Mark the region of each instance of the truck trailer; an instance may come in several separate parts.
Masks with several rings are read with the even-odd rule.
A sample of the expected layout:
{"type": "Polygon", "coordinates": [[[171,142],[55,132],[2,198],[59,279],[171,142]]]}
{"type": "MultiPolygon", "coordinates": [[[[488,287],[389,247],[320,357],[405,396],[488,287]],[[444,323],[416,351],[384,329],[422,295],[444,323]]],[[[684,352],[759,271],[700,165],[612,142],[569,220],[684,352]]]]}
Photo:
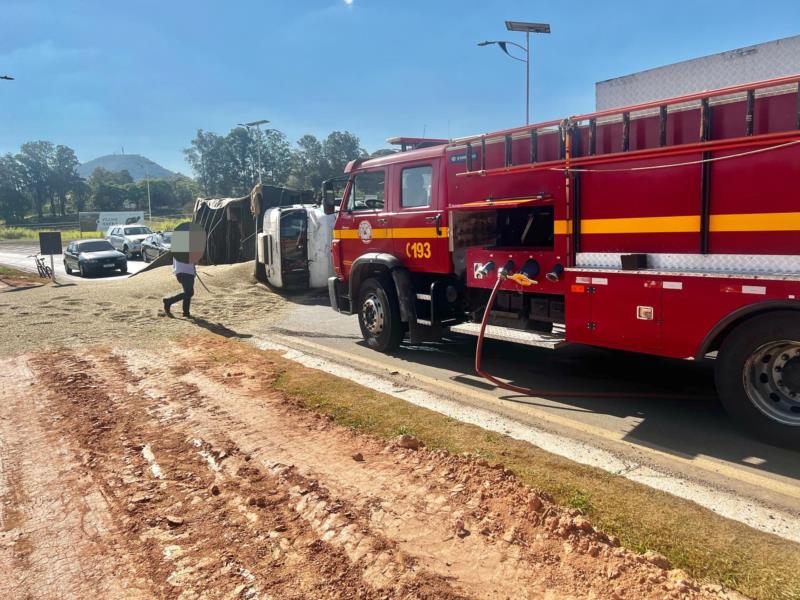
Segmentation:
{"type": "MultiPolygon", "coordinates": [[[[690,360],[714,359],[717,390],[727,411],[742,425],[770,442],[797,447],[800,440],[800,175],[800,75],[698,93],[453,140],[401,139],[406,151],[375,159],[353,161],[346,167],[348,181],[334,227],[332,253],[335,275],[327,281],[333,309],[357,316],[364,339],[374,349],[388,353],[406,336],[415,342],[440,338],[447,330],[476,336],[490,338],[551,349],[574,343],[690,360]]],[[[524,392],[481,371],[479,352],[475,369],[502,387],[524,392]]],[[[326,198],[328,212],[333,210],[332,194],[326,198]]]]}

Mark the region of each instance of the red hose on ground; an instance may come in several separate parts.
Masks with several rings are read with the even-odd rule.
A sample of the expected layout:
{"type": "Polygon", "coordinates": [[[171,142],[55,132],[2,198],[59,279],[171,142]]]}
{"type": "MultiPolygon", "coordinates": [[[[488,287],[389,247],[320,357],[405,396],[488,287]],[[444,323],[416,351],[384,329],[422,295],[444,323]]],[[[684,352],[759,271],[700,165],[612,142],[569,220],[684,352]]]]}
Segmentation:
{"type": "Polygon", "coordinates": [[[482,370],[481,365],[482,353],[485,331],[498,291],[505,278],[499,276],[493,288],[483,315],[477,341],[475,360],[475,369],[477,373],[500,388],[517,393],[530,396],[561,397],[617,398],[630,398],[673,399],[682,396],[673,394],[639,393],[593,392],[587,392],[556,390],[539,390],[517,386],[500,380],[482,370]]]}

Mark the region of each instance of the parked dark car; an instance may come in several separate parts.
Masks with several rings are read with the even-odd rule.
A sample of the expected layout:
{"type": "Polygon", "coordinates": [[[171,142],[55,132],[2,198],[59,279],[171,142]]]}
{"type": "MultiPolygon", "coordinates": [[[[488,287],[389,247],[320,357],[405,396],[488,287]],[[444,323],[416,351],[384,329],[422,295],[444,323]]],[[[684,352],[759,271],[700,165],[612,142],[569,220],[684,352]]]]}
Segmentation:
{"type": "Polygon", "coordinates": [[[159,232],[149,236],[142,241],[141,251],[144,262],[149,262],[170,251],[171,247],[172,232],[159,232]]]}
{"type": "Polygon", "coordinates": [[[102,239],[91,239],[71,242],[63,253],[65,270],[69,275],[74,271],[79,271],[80,275],[84,277],[94,273],[106,272],[118,270],[122,273],[127,273],[127,259],[125,254],[116,250],[109,241],[102,239]]]}

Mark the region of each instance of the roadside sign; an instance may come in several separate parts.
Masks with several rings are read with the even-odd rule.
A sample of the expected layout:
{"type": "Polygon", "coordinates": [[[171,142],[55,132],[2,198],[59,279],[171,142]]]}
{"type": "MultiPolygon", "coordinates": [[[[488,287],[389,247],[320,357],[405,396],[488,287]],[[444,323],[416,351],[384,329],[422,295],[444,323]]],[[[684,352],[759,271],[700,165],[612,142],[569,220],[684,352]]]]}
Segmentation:
{"type": "Polygon", "coordinates": [[[108,228],[115,225],[139,224],[144,225],[144,211],[109,211],[107,212],[79,212],[79,226],[81,232],[100,232],[104,235],[108,228]]]}
{"type": "Polygon", "coordinates": [[[39,232],[40,254],[45,255],[62,255],[61,231],[56,231],[54,232],[39,232]]]}

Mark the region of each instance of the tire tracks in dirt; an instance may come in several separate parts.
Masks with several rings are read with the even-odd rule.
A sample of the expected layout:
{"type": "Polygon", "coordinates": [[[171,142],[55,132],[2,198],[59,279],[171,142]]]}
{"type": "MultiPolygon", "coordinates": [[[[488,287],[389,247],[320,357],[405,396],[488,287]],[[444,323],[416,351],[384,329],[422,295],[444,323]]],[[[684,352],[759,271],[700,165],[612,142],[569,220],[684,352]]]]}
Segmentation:
{"type": "Polygon", "coordinates": [[[575,511],[554,506],[549,498],[521,485],[508,470],[474,459],[400,447],[342,428],[273,389],[278,370],[267,354],[230,341],[202,338],[181,344],[169,343],[155,351],[93,348],[33,356],[28,373],[22,361],[13,362],[19,384],[11,389],[16,399],[0,416],[1,559],[10,563],[9,591],[25,590],[32,597],[51,597],[55,589],[71,590],[72,597],[255,598],[560,598],[718,598],[679,571],[669,571],[660,557],[640,557],[622,549],[575,511]],[[49,462],[39,483],[37,467],[21,461],[49,462]],[[32,498],[41,497],[42,514],[33,518],[32,498]],[[83,506],[66,514],[63,506],[83,506]],[[47,583],[30,586],[35,577],[47,583]]]}

